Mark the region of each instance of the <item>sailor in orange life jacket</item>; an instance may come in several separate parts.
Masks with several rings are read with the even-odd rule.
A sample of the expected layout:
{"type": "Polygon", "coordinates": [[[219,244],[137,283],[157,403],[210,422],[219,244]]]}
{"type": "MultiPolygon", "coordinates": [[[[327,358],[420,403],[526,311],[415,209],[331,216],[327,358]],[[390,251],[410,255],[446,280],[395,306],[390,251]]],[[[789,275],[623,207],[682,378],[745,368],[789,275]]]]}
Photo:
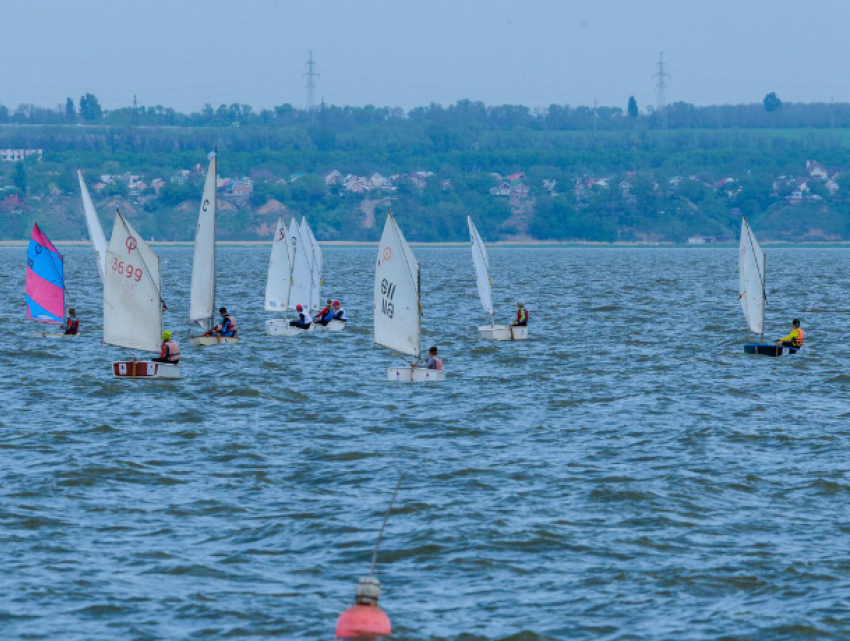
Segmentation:
{"type": "Polygon", "coordinates": [[[438,350],[436,346],[432,346],[429,350],[429,357],[425,362],[421,364],[414,362],[410,362],[411,367],[416,368],[418,367],[427,369],[431,369],[441,371],[443,368],[442,360],[438,356],[438,350]]]}
{"type": "Polygon", "coordinates": [[[172,339],[172,334],[170,330],[164,331],[162,336],[163,340],[161,347],[160,357],[151,359],[155,362],[177,364],[178,364],[180,359],[180,351],[178,343],[172,339]]]}
{"type": "Polygon", "coordinates": [[[523,303],[518,301],[516,304],[517,306],[517,315],[516,320],[510,326],[528,326],[529,316],[528,312],[523,303]]]}
{"type": "Polygon", "coordinates": [[[77,335],[79,330],[79,322],[75,314],[75,308],[71,308],[67,311],[69,315],[66,321],[62,326],[66,335],[77,335]]]}
{"type": "Polygon", "coordinates": [[[207,335],[214,335],[224,337],[236,337],[238,327],[234,317],[228,313],[226,308],[223,307],[219,309],[222,319],[221,323],[204,334],[207,335]]]}
{"type": "Polygon", "coordinates": [[[787,336],[777,340],[774,344],[794,348],[801,348],[804,342],[805,334],[804,330],[800,327],[801,321],[795,318],[792,322],[793,326],[792,330],[787,336]]]}

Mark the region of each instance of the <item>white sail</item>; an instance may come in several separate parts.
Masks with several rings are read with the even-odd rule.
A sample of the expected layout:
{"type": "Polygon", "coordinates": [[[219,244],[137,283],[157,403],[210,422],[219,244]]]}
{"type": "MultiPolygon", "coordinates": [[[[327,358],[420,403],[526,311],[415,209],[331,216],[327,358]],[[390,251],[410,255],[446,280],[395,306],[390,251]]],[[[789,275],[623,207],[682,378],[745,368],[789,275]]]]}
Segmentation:
{"type": "Polygon", "coordinates": [[[105,237],[102,226],[99,219],[84,181],[81,171],[78,170],[78,176],[82,198],[86,221],[89,233],[96,259],[99,272],[102,282],[105,276],[106,256],[107,243],[105,237]]]}
{"type": "Polygon", "coordinates": [[[321,294],[323,262],[323,254],[318,242],[312,232],[312,230],[307,224],[307,230],[309,237],[309,241],[313,251],[313,262],[312,279],[313,277],[312,285],[313,289],[312,293],[312,297],[314,301],[315,309],[322,307],[321,294]]]}
{"type": "Polygon", "coordinates": [[[217,157],[213,151],[205,183],[196,232],[192,268],[189,321],[197,323],[205,330],[210,330],[214,316],[215,294],[215,241],[217,206],[216,197],[217,157]]]}
{"type": "Polygon", "coordinates": [[[418,358],[420,349],[420,328],[421,320],[419,274],[419,264],[403,236],[391,212],[389,212],[378,249],[375,273],[374,290],[374,342],[401,353],[412,355],[418,358]]]}
{"type": "Polygon", "coordinates": [[[116,216],[110,241],[106,250],[107,267],[104,282],[104,309],[103,320],[104,342],[122,347],[152,352],[160,352],[162,329],[162,313],[159,259],[140,236],[119,212],[116,216]]]}
{"type": "Polygon", "coordinates": [[[490,275],[489,261],[486,248],[472,220],[468,216],[468,221],[471,244],[472,256],[473,263],[476,274],[477,287],[481,303],[484,309],[492,318],[494,314],[492,299],[492,281],[490,275]]]}
{"type": "Polygon", "coordinates": [[[305,309],[309,309],[311,301],[311,249],[303,238],[295,218],[291,222],[288,234],[290,245],[289,247],[292,267],[291,289],[288,302],[290,309],[295,309],[298,304],[302,305],[305,309]]]}
{"type": "Polygon", "coordinates": [[[764,334],[766,297],[765,290],[765,256],[745,218],[742,218],[739,265],[739,297],[745,318],[751,331],[760,335],[764,334]]]}
{"type": "Polygon", "coordinates": [[[288,306],[290,292],[292,271],[287,232],[283,219],[279,218],[275,231],[269,264],[265,298],[265,311],[285,311],[288,306]]]}

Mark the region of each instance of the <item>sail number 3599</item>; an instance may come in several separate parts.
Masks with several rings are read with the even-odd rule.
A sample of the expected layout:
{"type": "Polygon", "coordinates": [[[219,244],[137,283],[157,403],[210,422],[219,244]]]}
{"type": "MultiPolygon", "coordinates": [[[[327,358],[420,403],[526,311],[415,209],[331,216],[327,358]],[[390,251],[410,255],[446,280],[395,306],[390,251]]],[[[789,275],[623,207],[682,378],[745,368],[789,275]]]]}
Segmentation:
{"type": "Polygon", "coordinates": [[[383,279],[381,283],[382,305],[382,312],[390,318],[393,318],[394,312],[394,306],[392,302],[396,289],[396,285],[390,282],[386,279],[383,279]]]}
{"type": "Polygon", "coordinates": [[[112,269],[113,270],[129,279],[134,279],[137,283],[141,280],[143,273],[140,268],[135,268],[130,264],[126,264],[122,261],[120,261],[116,258],[114,258],[112,269]]]}

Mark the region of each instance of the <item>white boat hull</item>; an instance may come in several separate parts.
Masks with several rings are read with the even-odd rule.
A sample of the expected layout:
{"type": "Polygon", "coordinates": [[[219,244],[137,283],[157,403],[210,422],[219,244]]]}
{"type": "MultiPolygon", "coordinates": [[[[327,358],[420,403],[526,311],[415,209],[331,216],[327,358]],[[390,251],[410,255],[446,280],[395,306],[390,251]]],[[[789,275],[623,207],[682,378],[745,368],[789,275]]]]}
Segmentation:
{"type": "Polygon", "coordinates": [[[150,361],[119,361],[112,364],[114,377],[124,379],[178,379],[182,376],[179,364],[162,363],[150,361]]]}
{"type": "Polygon", "coordinates": [[[293,336],[300,335],[311,332],[341,331],[345,329],[346,322],[333,320],[326,326],[316,323],[312,323],[309,329],[306,330],[288,325],[290,321],[283,319],[274,319],[266,321],[266,332],[268,335],[281,336],[293,336]]]}
{"type": "Polygon", "coordinates": [[[346,326],[346,322],[336,320],[332,320],[325,326],[318,324],[314,323],[313,326],[317,331],[332,331],[330,332],[340,331],[344,330],[346,326]]]}
{"type": "Polygon", "coordinates": [[[81,334],[66,334],[63,332],[35,332],[30,334],[31,336],[49,339],[76,338],[81,334]]]}
{"type": "Polygon", "coordinates": [[[520,340],[528,340],[528,326],[480,326],[479,331],[481,336],[486,339],[501,341],[520,340]]]}
{"type": "Polygon", "coordinates": [[[204,346],[223,345],[227,344],[230,345],[239,343],[241,340],[237,337],[204,336],[203,336],[192,336],[189,343],[193,346],[204,346]]]}
{"type": "Polygon", "coordinates": [[[289,325],[290,320],[282,319],[275,319],[266,321],[266,332],[268,335],[279,336],[291,336],[302,335],[314,331],[316,325],[311,325],[309,329],[303,329],[289,325]]]}
{"type": "Polygon", "coordinates": [[[412,382],[439,382],[445,380],[445,372],[441,370],[437,370],[421,368],[401,367],[388,367],[387,372],[388,380],[407,383],[412,382]]]}

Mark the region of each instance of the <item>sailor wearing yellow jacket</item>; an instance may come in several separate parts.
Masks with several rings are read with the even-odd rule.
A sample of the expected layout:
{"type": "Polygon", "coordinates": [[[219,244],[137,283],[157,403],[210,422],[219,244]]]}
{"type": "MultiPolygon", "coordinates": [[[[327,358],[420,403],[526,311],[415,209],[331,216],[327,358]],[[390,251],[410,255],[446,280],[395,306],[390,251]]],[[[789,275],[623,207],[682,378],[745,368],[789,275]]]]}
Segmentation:
{"type": "Polygon", "coordinates": [[[801,323],[799,319],[794,319],[792,323],[793,327],[791,331],[787,336],[777,340],[775,345],[781,345],[785,347],[800,348],[803,346],[805,336],[805,332],[800,326],[801,323]]]}

